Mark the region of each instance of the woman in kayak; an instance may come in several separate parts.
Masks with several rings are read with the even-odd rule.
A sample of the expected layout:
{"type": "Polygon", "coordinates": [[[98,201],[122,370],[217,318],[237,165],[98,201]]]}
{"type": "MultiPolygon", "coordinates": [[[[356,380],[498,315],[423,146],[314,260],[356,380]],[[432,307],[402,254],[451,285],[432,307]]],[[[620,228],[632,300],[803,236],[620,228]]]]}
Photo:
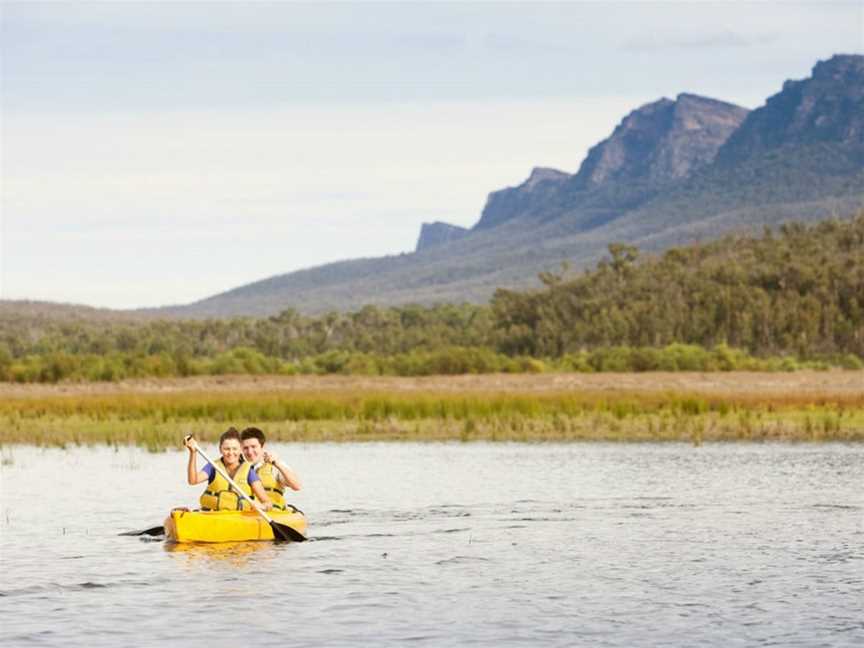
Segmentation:
{"type": "MultiPolygon", "coordinates": [[[[207,481],[208,486],[200,498],[201,510],[251,510],[250,504],[236,492],[226,479],[209,462],[200,472],[197,467],[197,442],[191,436],[184,439],[184,444],[189,451],[187,474],[188,484],[194,485],[207,481]]],[[[250,499],[254,493],[262,509],[270,510],[272,505],[262,483],[251,462],[244,461],[241,452],[240,433],[232,427],[222,434],[219,441],[220,459],[215,462],[250,499]]]]}
{"type": "Polygon", "coordinates": [[[241,435],[242,452],[245,460],[251,464],[260,478],[265,490],[271,501],[274,509],[279,510],[285,510],[286,506],[284,494],[286,487],[298,492],[302,486],[299,478],[293,470],[288,466],[274,453],[264,448],[266,441],[263,431],[254,427],[249,427],[244,430],[241,435]]]}

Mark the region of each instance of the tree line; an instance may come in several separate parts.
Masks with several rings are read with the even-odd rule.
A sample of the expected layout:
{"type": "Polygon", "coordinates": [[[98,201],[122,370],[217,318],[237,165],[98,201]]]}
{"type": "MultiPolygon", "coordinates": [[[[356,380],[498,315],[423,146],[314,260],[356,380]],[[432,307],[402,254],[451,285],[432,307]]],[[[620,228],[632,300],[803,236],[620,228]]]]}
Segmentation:
{"type": "Polygon", "coordinates": [[[858,368],[864,355],[864,217],[844,221],[826,221],[810,226],[793,222],[759,236],[731,236],[709,243],[673,248],[659,256],[643,257],[634,246],[610,244],[608,257],[591,270],[573,276],[567,271],[541,274],[542,288],[529,291],[498,290],[489,305],[455,304],[380,308],[371,305],[354,312],[308,317],[291,308],[274,317],[195,320],[100,318],[65,313],[62,317],[26,309],[0,309],[0,381],[51,382],[62,380],[116,380],[129,377],[240,373],[339,373],[411,375],[559,370],[604,371],[771,369],[835,365],[858,368]]]}

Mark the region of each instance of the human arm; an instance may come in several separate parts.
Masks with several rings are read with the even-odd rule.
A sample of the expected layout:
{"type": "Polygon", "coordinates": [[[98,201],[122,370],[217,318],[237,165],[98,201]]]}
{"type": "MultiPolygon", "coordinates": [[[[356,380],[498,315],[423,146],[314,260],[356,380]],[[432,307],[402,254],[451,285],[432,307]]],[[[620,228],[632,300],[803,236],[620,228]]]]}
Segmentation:
{"type": "Polygon", "coordinates": [[[208,472],[197,470],[197,443],[191,435],[184,438],[184,445],[189,451],[189,456],[187,466],[187,482],[191,485],[195,485],[209,479],[208,472]]]}
{"type": "Polygon", "coordinates": [[[264,460],[274,466],[278,471],[278,478],[281,483],[295,491],[299,491],[302,487],[302,483],[298,475],[274,453],[268,451],[264,451],[264,460]]]}
{"type": "Polygon", "coordinates": [[[249,484],[251,489],[257,500],[260,508],[266,511],[272,510],[272,503],[267,495],[262,483],[259,479],[249,484]]]}

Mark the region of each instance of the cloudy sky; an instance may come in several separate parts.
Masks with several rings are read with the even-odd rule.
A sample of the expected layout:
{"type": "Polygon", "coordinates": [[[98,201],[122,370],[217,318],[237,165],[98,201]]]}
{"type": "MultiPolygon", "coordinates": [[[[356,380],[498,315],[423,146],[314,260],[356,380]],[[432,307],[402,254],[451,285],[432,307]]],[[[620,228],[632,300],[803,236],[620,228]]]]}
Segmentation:
{"type": "Polygon", "coordinates": [[[789,78],[806,78],[815,62],[835,54],[864,52],[864,2],[663,2],[471,3],[107,2],[19,3],[2,1],[2,194],[0,210],[0,298],[61,301],[119,308],[189,302],[260,278],[347,258],[412,251],[422,222],[441,220],[470,227],[477,220],[489,191],[521,183],[536,165],[576,171],[589,146],[606,137],[628,111],[655,99],[688,91],[757,108],[789,78]]]}

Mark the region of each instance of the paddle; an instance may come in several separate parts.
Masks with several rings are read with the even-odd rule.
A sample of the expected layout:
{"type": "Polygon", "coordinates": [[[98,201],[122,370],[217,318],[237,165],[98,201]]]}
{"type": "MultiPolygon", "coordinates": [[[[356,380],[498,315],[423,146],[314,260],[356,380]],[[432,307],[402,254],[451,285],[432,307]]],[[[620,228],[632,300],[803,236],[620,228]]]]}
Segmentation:
{"type": "Polygon", "coordinates": [[[226,480],[241,497],[247,501],[264,520],[268,522],[273,531],[274,538],[277,542],[282,541],[289,541],[302,542],[308,540],[303,534],[287,525],[281,524],[273,520],[266,512],[261,509],[255,501],[243,492],[226,472],[210,459],[207,455],[196,443],[195,448],[198,453],[226,480]]]}
{"type": "Polygon", "coordinates": [[[117,535],[124,536],[144,536],[142,535],[155,536],[164,535],[165,531],[164,526],[158,526],[147,529],[138,531],[132,531],[124,532],[117,535]]]}

